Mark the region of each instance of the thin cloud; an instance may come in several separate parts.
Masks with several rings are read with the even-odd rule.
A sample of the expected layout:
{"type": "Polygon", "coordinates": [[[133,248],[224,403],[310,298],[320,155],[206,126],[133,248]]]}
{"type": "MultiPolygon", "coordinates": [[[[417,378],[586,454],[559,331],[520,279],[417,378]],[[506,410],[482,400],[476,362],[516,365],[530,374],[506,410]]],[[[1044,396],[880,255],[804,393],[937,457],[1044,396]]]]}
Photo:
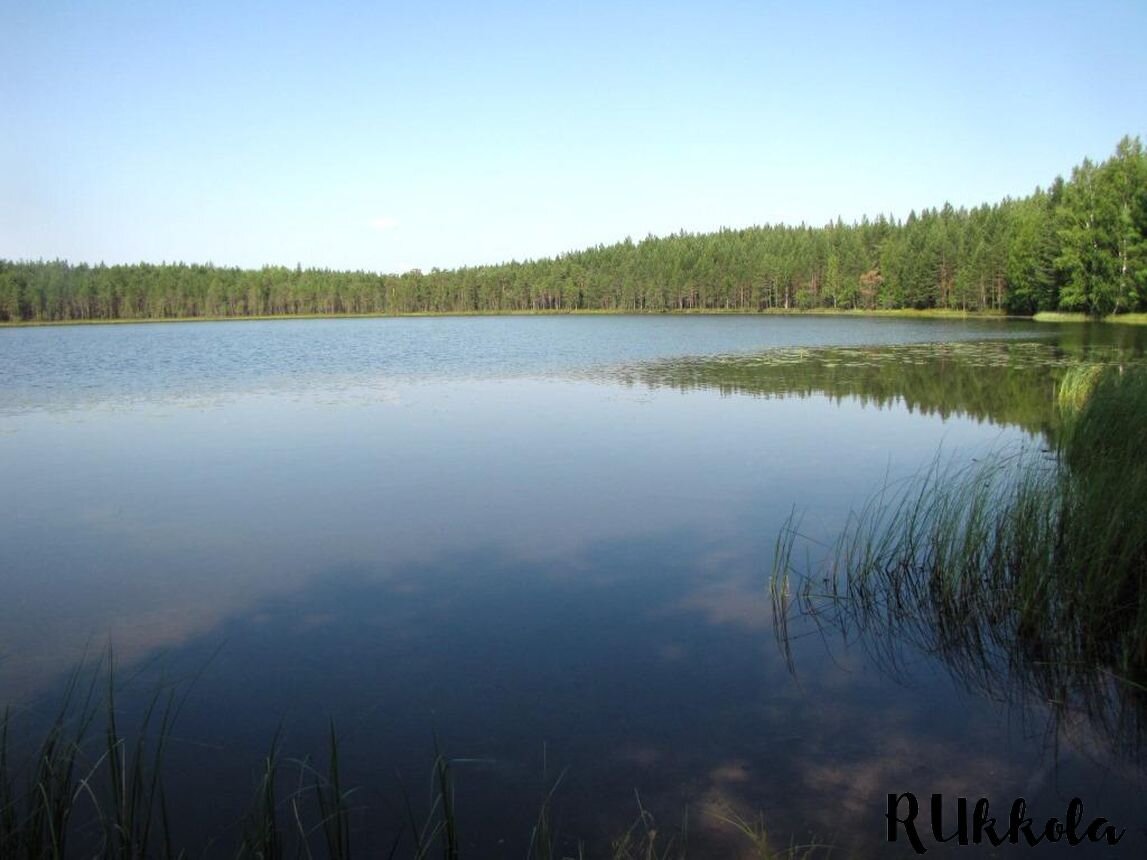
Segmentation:
{"type": "Polygon", "coordinates": [[[380,232],[389,230],[398,226],[398,222],[396,218],[382,216],[370,219],[369,226],[380,232]]]}

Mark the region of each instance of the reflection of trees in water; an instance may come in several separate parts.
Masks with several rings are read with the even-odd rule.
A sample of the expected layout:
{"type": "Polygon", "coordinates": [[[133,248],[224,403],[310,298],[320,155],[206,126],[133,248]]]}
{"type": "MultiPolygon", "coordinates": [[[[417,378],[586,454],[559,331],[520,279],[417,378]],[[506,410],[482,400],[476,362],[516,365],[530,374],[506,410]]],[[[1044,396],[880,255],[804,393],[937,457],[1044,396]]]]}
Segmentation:
{"type": "Polygon", "coordinates": [[[1114,362],[1129,355],[1115,346],[1072,343],[1065,348],[1041,342],[990,341],[982,342],[901,345],[863,348],[776,349],[756,354],[667,360],[626,367],[616,374],[625,383],[684,389],[716,389],[723,393],[770,397],[824,395],[836,399],[852,398],[881,407],[903,402],[910,411],[947,416],[964,416],[1000,424],[1015,425],[1034,433],[1053,431],[1057,418],[1054,407],[1056,386],[1068,368],[1079,361],[1114,362]]]}
{"type": "Polygon", "coordinates": [[[1048,715],[1055,737],[1084,730],[1139,762],[1147,727],[1147,538],[1140,514],[1147,509],[1147,470],[1141,468],[1142,415],[1147,414],[1147,375],[1121,370],[1142,365],[1142,345],[1137,338],[1090,337],[1091,327],[1081,327],[1061,334],[1057,343],[1007,341],[768,351],[756,355],[662,361],[625,369],[621,377],[630,383],[766,397],[822,395],[884,407],[901,402],[911,411],[1015,425],[1049,439],[1054,451],[1007,454],[970,468],[936,466],[928,476],[883,491],[850,521],[823,566],[792,564],[805,549],[794,522],[780,538],[772,589],[776,634],[791,659],[788,621],[793,612],[864,646],[891,675],[903,676],[911,655],[935,655],[968,690],[1048,715]],[[1074,419],[1061,396],[1104,366],[1120,367],[1074,419]],[[1111,438],[1127,442],[1112,451],[1111,438]]]}

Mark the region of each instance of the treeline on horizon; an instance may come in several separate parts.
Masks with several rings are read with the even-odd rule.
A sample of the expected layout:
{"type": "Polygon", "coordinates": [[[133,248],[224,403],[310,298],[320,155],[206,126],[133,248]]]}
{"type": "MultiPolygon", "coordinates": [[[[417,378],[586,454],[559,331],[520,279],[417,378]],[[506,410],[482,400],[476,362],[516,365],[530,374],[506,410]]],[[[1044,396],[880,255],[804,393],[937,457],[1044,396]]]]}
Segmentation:
{"type": "Polygon", "coordinates": [[[821,228],[782,225],[631,240],[539,260],[395,275],[269,266],[256,270],[190,264],[97,265],[0,260],[0,322],[33,322],[325,314],[378,314],[597,310],[643,312],[692,310],[943,309],[1030,314],[1041,311],[1081,311],[1097,315],[1147,310],[1147,157],[1139,138],[1124,137],[1111,157],[1098,165],[1086,159],[1070,173],[1027,197],[968,209],[949,206],[910,213],[904,221],[883,217],[852,224],[837,222],[821,228]]]}

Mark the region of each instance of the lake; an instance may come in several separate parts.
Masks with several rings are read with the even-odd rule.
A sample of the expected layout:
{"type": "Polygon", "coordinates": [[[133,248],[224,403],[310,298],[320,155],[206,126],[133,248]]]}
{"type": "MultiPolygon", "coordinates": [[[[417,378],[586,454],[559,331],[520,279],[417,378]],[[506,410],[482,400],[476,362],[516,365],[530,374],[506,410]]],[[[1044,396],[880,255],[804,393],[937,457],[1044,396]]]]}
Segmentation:
{"type": "Polygon", "coordinates": [[[329,720],[337,726],[344,781],[355,786],[352,843],[367,856],[384,855],[406,822],[406,798],[421,817],[429,811],[436,748],[451,760],[464,857],[522,857],[548,791],[562,850],[599,856],[647,810],[667,840],[687,813],[690,856],[737,856],[748,844],[715,814],[762,818],[779,845],[815,841],[838,845],[838,856],[913,856],[907,845],[884,843],[886,794],[987,796],[1003,820],[1014,797],[1025,796],[1034,818],[1062,816],[1072,796],[1128,830],[1118,856],[1139,856],[1146,846],[1143,765],[1126,738],[1074,711],[1065,716],[1009,680],[1009,654],[985,684],[933,653],[835,630],[796,612],[781,647],[769,587],[776,538],[790,521],[811,541],[830,541],[866,500],[937,462],[967,463],[996,451],[1040,452],[1054,428],[1055,381],[1075,361],[1138,361],[1147,330],[1107,325],[1042,325],[1024,322],[768,316],[603,316],[314,320],[0,329],[0,702],[31,722],[51,713],[69,670],[113,648],[127,723],[164,683],[187,693],[164,765],[175,839],[198,853],[232,841],[277,729],[283,757],[324,759],[329,720]]]}

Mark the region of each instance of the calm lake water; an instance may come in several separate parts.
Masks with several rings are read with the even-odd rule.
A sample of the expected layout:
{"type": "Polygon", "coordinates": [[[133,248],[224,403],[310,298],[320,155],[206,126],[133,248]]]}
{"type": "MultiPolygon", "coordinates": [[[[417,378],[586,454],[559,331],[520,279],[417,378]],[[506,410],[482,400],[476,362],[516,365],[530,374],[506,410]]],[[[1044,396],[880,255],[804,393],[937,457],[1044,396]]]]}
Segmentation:
{"type": "Polygon", "coordinates": [[[734,856],[746,846],[710,810],[762,815],[778,842],[818,840],[839,846],[838,856],[912,856],[905,844],[884,844],[886,793],[987,796],[1003,820],[1013,798],[1023,795],[1036,817],[1062,816],[1073,795],[1129,832],[1106,856],[1140,856],[1147,846],[1144,766],[1122,738],[1079,717],[1056,721],[1045,703],[1010,686],[1005,654],[989,683],[974,683],[940,658],[904,646],[891,666],[884,643],[832,633],[799,614],[789,620],[792,666],[778,642],[768,587],[776,536],[795,510],[804,536],[829,541],[879,488],[919,473],[939,457],[962,463],[999,449],[1039,451],[1053,422],[1055,382],[1071,362],[1136,360],[1147,332],[1115,326],[953,321],[719,316],[701,317],[444,318],[125,325],[0,330],[0,702],[31,718],[50,712],[68,670],[112,643],[125,689],[125,714],[163,679],[193,683],[166,764],[176,839],[197,849],[232,838],[278,726],[285,756],[322,756],[330,718],[340,733],[345,780],[356,785],[355,847],[385,853],[405,819],[402,783],[417,809],[428,805],[435,740],[454,763],[459,821],[468,857],[523,857],[544,795],[564,770],[552,803],[565,850],[600,855],[647,808],[667,837],[688,809],[691,856],[734,856]]]}

